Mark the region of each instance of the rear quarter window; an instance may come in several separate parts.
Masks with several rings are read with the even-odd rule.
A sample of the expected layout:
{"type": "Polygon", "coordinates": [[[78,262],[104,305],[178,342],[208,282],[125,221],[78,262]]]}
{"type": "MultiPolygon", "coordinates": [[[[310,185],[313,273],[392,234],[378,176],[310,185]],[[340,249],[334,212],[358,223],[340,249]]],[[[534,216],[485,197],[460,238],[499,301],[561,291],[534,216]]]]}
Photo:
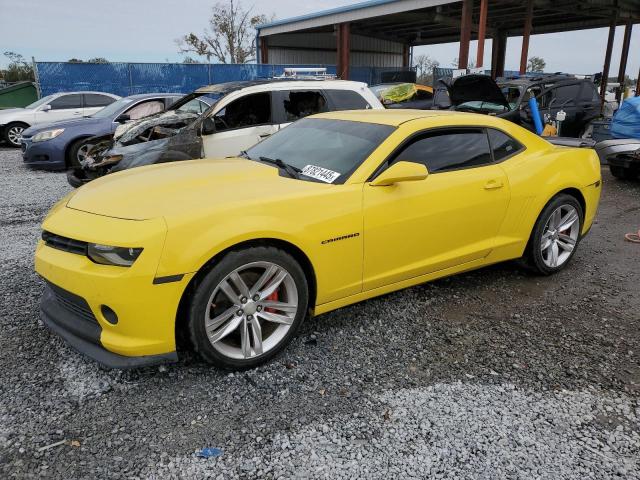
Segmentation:
{"type": "Polygon", "coordinates": [[[510,136],[498,130],[492,129],[488,129],[487,131],[491,148],[493,153],[494,161],[498,162],[503,160],[518,153],[524,149],[524,146],[510,136]]]}
{"type": "Polygon", "coordinates": [[[333,109],[337,111],[346,110],[354,110],[371,108],[371,106],[363,96],[356,92],[351,90],[327,90],[325,92],[331,102],[333,109]]]}

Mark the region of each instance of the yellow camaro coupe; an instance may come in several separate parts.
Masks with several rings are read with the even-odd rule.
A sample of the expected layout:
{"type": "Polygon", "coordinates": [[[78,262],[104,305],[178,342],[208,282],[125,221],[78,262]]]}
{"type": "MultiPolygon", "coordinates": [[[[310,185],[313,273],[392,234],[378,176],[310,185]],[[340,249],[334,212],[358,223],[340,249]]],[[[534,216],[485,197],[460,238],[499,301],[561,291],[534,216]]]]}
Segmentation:
{"type": "Polygon", "coordinates": [[[107,366],[121,368],[143,366],[177,359],[176,338],[185,338],[206,361],[227,368],[253,367],[272,358],[291,341],[304,318],[434,279],[512,259],[524,259],[532,269],[547,276],[565,267],[594,220],[601,191],[600,163],[593,150],[558,147],[512,123],[488,116],[454,112],[372,111],[331,112],[303,119],[285,128],[235,158],[186,161],[138,168],[97,179],[60,200],[46,217],[35,257],[35,269],[47,282],[40,313],[43,322],[75,348],[107,366]]]}

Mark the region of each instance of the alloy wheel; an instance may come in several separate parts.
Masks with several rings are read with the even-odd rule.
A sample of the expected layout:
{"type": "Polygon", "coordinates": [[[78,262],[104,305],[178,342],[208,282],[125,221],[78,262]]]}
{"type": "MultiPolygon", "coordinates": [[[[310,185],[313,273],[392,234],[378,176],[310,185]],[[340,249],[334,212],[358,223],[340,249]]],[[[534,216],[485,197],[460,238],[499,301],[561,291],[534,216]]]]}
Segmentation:
{"type": "Polygon", "coordinates": [[[555,209],[547,221],[543,230],[540,243],[540,247],[543,261],[547,267],[556,268],[564,264],[570,257],[577,244],[580,226],[579,215],[575,207],[566,203],[555,209]]]}
{"type": "Polygon", "coordinates": [[[7,133],[7,137],[10,143],[15,146],[19,146],[20,144],[22,133],[25,129],[25,128],[21,126],[15,125],[8,129],[7,133]]]}
{"type": "Polygon", "coordinates": [[[298,308],[298,292],[294,279],[288,271],[275,263],[263,261],[250,263],[237,268],[230,273],[215,287],[208,301],[204,319],[207,336],[213,348],[226,357],[236,359],[250,359],[264,354],[276,347],[284,338],[294,322],[298,308]]]}
{"type": "Polygon", "coordinates": [[[93,146],[92,144],[86,143],[87,144],[83,144],[78,148],[77,153],[77,159],[79,164],[82,165],[83,161],[85,160],[87,156],[89,151],[93,146]]]}

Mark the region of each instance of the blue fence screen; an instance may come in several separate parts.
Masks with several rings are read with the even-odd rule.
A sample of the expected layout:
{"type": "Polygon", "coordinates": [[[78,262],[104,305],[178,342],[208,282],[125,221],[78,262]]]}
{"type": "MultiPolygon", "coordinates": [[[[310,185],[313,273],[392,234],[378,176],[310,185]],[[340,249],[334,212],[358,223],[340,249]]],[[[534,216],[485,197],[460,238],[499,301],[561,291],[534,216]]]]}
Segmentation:
{"type": "MultiPolygon", "coordinates": [[[[202,86],[232,81],[251,80],[282,75],[286,67],[326,67],[328,74],[336,74],[336,65],[282,65],[260,64],[182,64],[160,63],[110,63],[104,64],[53,62],[36,62],[36,72],[41,96],[67,91],[99,91],[124,96],[136,94],[161,92],[172,93],[188,93],[202,86]]],[[[382,72],[400,69],[380,67],[351,67],[350,79],[371,84],[379,83],[382,72]]]]}

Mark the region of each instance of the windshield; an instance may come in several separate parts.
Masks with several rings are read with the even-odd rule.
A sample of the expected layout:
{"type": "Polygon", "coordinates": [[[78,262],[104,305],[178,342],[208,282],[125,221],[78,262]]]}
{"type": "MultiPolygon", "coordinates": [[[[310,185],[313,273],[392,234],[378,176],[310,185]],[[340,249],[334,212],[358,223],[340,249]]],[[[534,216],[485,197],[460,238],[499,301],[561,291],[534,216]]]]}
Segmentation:
{"type": "Polygon", "coordinates": [[[109,118],[114,116],[128,105],[134,102],[134,99],[126,98],[122,98],[105,107],[92,115],[90,116],[93,118],[109,118]]]}
{"type": "Polygon", "coordinates": [[[274,160],[279,160],[300,170],[300,178],[307,178],[328,183],[343,183],[374,150],[394,131],[395,127],[369,123],[328,119],[308,118],[300,120],[285,128],[253,147],[246,152],[248,159],[257,160],[262,157],[274,160]]]}
{"type": "MultiPolygon", "coordinates": [[[[199,99],[201,100],[210,106],[212,106],[218,102],[225,94],[219,93],[214,93],[210,92],[200,93],[195,92],[190,94],[186,95],[175,102],[168,110],[176,110],[180,109],[185,106],[191,102],[195,99],[199,99]]],[[[187,106],[187,111],[191,110],[187,106]]]]}
{"type": "Polygon", "coordinates": [[[34,109],[42,105],[44,105],[51,101],[55,98],[55,95],[51,95],[44,97],[31,104],[30,104],[23,108],[30,109],[34,109]]]}

